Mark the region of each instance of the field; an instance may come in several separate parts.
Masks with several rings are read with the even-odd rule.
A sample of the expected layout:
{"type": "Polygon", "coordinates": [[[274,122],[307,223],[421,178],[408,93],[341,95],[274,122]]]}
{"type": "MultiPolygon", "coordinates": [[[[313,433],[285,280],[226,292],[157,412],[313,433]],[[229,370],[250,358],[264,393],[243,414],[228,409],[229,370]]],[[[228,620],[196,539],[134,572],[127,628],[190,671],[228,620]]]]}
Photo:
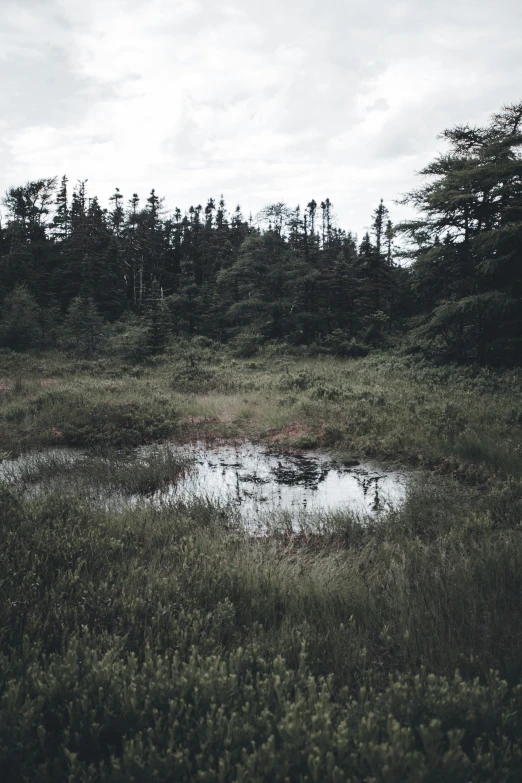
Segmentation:
{"type": "Polygon", "coordinates": [[[522,780],[522,375],[515,371],[500,373],[476,367],[435,367],[397,353],[350,360],[269,349],[244,359],[205,339],[175,344],[152,363],[131,367],[114,358],[75,361],[58,353],[34,355],[5,352],[0,357],[0,452],[4,459],[50,447],[82,448],[89,456],[80,470],[52,464],[26,472],[24,482],[0,488],[0,770],[5,781],[453,781],[522,780]],[[185,468],[180,461],[159,458],[144,465],[132,459],[132,448],[166,439],[178,441],[251,439],[277,448],[330,450],[345,459],[368,457],[417,469],[404,506],[372,521],[347,514],[326,514],[317,526],[290,537],[284,529],[264,538],[245,536],[224,510],[195,498],[192,503],[151,507],[146,496],[185,468]],[[143,496],[142,503],[109,510],[89,500],[107,484],[143,496]],[[50,482],[63,473],[60,491],[50,482]],[[24,492],[38,482],[43,493],[24,492]]]}

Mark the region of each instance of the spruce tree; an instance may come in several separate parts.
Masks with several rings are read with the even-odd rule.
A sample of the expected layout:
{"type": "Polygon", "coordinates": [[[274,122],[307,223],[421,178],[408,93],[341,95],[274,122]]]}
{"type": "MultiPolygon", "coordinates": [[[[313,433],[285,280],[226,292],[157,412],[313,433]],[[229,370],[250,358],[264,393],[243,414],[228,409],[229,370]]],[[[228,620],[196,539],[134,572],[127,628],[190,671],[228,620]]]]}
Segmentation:
{"type": "Polygon", "coordinates": [[[414,290],[427,292],[429,314],[417,332],[417,338],[447,358],[495,362],[517,361],[522,353],[522,268],[520,262],[522,240],[522,102],[504,109],[492,117],[488,126],[481,128],[458,126],[447,130],[441,135],[449,144],[449,151],[441,155],[420,173],[428,179],[427,184],[407,195],[404,201],[414,206],[421,214],[421,220],[404,223],[400,229],[412,241],[414,261],[412,270],[414,290]]]}
{"type": "Polygon", "coordinates": [[[76,356],[91,357],[101,349],[105,339],[105,330],[103,320],[99,314],[92,299],[77,296],[71,303],[67,311],[61,331],[60,345],[64,350],[76,356]]]}
{"type": "Polygon", "coordinates": [[[15,350],[25,350],[39,347],[42,341],[41,312],[35,299],[24,284],[19,284],[6,297],[2,305],[0,325],[0,345],[15,350]]]}
{"type": "Polygon", "coordinates": [[[161,352],[164,348],[168,339],[170,328],[170,314],[158,282],[154,279],[147,297],[144,316],[148,331],[147,343],[151,354],[156,354],[161,352]]]}

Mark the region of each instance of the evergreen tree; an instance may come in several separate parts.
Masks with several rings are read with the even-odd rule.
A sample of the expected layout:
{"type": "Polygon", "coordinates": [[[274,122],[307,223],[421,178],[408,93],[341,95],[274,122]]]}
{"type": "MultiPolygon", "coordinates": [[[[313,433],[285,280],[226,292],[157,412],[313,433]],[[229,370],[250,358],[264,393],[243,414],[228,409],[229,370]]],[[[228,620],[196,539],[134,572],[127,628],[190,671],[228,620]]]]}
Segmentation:
{"type": "Polygon", "coordinates": [[[6,297],[2,306],[0,325],[0,345],[15,350],[25,350],[39,347],[42,341],[41,312],[34,298],[24,284],[16,286],[6,297]]]}
{"type": "Polygon", "coordinates": [[[484,361],[515,361],[522,353],[522,269],[519,262],[522,244],[522,103],[505,108],[493,117],[486,128],[454,127],[442,133],[451,148],[421,172],[429,180],[427,184],[406,196],[405,202],[414,205],[421,214],[421,219],[403,224],[401,230],[414,242],[413,291],[426,291],[423,304],[431,311],[416,336],[434,344],[448,358],[484,361]]]}
{"type": "Polygon", "coordinates": [[[155,279],[152,284],[146,301],[145,318],[148,329],[148,334],[147,343],[151,354],[155,354],[161,352],[165,347],[168,337],[170,329],[170,317],[169,310],[161,292],[158,282],[155,279]]]}
{"type": "Polygon", "coordinates": [[[60,343],[64,350],[77,356],[87,357],[95,355],[101,348],[105,339],[105,333],[103,320],[99,314],[92,299],[77,297],[71,303],[67,311],[62,328],[60,343]]]}
{"type": "Polygon", "coordinates": [[[67,189],[68,179],[64,174],[61,180],[61,184],[56,196],[55,204],[56,210],[53,220],[54,232],[54,237],[59,241],[63,241],[69,236],[70,230],[70,213],[68,199],[68,187],[67,189]]]}
{"type": "Polygon", "coordinates": [[[109,201],[112,202],[113,207],[109,214],[112,230],[116,238],[120,237],[125,215],[122,204],[123,196],[120,192],[119,188],[116,187],[113,195],[109,197],[109,201]]]}

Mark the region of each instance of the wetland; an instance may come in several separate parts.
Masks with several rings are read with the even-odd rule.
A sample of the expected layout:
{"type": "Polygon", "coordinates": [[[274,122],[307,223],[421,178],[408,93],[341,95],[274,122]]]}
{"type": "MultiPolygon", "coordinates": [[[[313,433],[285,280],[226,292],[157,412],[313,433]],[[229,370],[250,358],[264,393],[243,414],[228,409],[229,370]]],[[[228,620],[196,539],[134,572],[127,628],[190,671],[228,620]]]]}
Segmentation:
{"type": "MultiPolygon", "coordinates": [[[[3,354],[0,424],[0,606],[3,732],[27,751],[5,751],[22,768],[36,769],[42,758],[77,769],[77,779],[88,779],[84,758],[117,759],[172,706],[176,747],[202,748],[202,734],[191,735],[187,709],[213,737],[225,730],[239,747],[255,723],[257,737],[282,736],[297,699],[307,738],[319,724],[324,738],[332,728],[339,743],[345,719],[357,728],[371,709],[379,736],[390,737],[390,715],[407,730],[412,702],[417,705],[416,724],[430,725],[445,710],[447,726],[464,726],[474,742],[488,733],[491,720],[503,726],[513,749],[520,733],[517,687],[521,677],[522,518],[520,380],[515,370],[499,373],[477,368],[436,368],[395,355],[345,361],[262,352],[253,360],[239,360],[220,348],[174,343],[161,359],[137,367],[102,359],[75,361],[57,352],[40,355],[3,354]],[[53,750],[53,736],[80,738],[66,741],[77,761],[67,762],[53,750]],[[234,721],[253,704],[241,727],[234,721]],[[213,714],[222,705],[218,729],[213,714]]],[[[399,767],[405,751],[393,745],[399,767]]]]}

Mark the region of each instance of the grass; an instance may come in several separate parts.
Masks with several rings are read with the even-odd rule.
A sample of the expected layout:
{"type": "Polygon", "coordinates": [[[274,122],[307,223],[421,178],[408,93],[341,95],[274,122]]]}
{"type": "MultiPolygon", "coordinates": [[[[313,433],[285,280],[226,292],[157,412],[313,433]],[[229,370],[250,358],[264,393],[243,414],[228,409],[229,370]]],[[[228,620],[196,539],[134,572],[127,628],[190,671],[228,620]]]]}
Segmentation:
{"type": "Polygon", "coordinates": [[[354,360],[341,360],[327,357],[261,356],[254,361],[228,357],[222,349],[192,349],[190,362],[183,357],[188,348],[181,344],[149,366],[133,368],[112,359],[75,362],[56,354],[33,358],[4,354],[2,376],[10,381],[10,388],[0,392],[0,449],[13,455],[46,446],[69,446],[87,448],[125,449],[166,438],[187,439],[220,437],[257,439],[293,447],[320,447],[334,449],[348,457],[358,455],[442,468],[474,464],[484,472],[522,476],[522,420],[520,412],[522,377],[514,371],[500,374],[474,368],[436,368],[398,356],[377,356],[354,360]]]}
{"type": "MultiPolygon", "coordinates": [[[[244,714],[255,742],[285,735],[285,715],[298,708],[303,732],[313,731],[301,710],[327,710],[320,720],[319,781],[328,765],[328,723],[336,737],[347,717],[368,716],[374,706],[360,707],[363,683],[371,706],[390,696],[389,688],[415,688],[415,676],[430,671],[435,679],[423,681],[426,689],[438,687],[439,695],[418,697],[418,709],[434,721],[449,713],[438,740],[443,748],[463,717],[459,700],[447,705],[457,667],[477,709],[489,715],[486,705],[501,689],[506,716],[513,708],[522,657],[521,620],[522,544],[517,526],[496,524],[487,502],[472,520],[467,513],[471,490],[450,481],[444,486],[428,482],[414,487],[404,508],[371,527],[341,515],[322,521],[321,535],[290,538],[282,534],[259,540],[227,532],[226,518],[207,505],[126,508],[108,513],[53,493],[30,501],[4,489],[1,506],[1,605],[2,651],[4,780],[22,779],[20,771],[41,768],[41,780],[62,779],[73,759],[78,779],[87,779],[90,763],[104,779],[126,780],[129,769],[141,764],[143,781],[161,761],[158,745],[168,741],[168,703],[181,696],[174,671],[186,682],[185,702],[195,700],[194,687],[208,693],[186,713],[177,711],[178,741],[188,755],[185,779],[196,780],[198,752],[208,773],[214,756],[191,735],[192,715],[203,721],[223,759],[233,704],[244,714]],[[279,719],[278,727],[260,728],[264,708],[279,719]],[[476,684],[492,668],[501,674],[490,686],[476,684]],[[259,677],[274,681],[268,704],[259,677]],[[144,730],[155,745],[144,751],[139,738],[144,730]],[[140,704],[126,702],[136,685],[140,704]],[[244,712],[253,698],[257,705],[252,716],[244,712]],[[32,767],[24,766],[30,746],[32,767]],[[211,716],[218,706],[228,714],[211,716]],[[114,676],[122,692],[110,685],[114,676]]],[[[357,751],[340,757],[339,774],[358,768],[381,732],[388,743],[393,768],[405,763],[405,748],[394,743],[388,718],[358,739],[357,751]]],[[[416,751],[421,726],[403,706],[399,716],[402,729],[413,732],[407,749],[416,751]]],[[[277,779],[278,754],[274,746],[266,765],[263,780],[277,779]]],[[[427,765],[426,781],[433,766],[421,744],[410,763],[427,765]]],[[[462,775],[477,761],[477,751],[468,749],[462,775]]],[[[402,780],[397,771],[376,776],[378,780],[402,780]]],[[[309,758],[297,764],[289,779],[299,779],[296,769],[309,768],[309,758]]],[[[239,780],[235,766],[222,779],[239,780]]],[[[502,749],[499,744],[497,764],[500,778],[502,749]]],[[[240,748],[230,747],[240,764],[240,748]]],[[[496,747],[495,732],[486,737],[496,747]]]]}
{"type": "Polygon", "coordinates": [[[264,354],[246,361],[203,348],[188,362],[176,347],[155,363],[135,370],[102,360],[76,363],[55,354],[39,357],[5,355],[0,406],[0,452],[15,454],[45,447],[82,446],[82,457],[32,458],[0,491],[0,770],[4,780],[177,781],[493,781],[520,780],[522,721],[522,496],[520,390],[517,373],[495,374],[473,368],[434,368],[394,356],[345,361],[264,354]],[[183,440],[219,437],[259,439],[279,447],[316,446],[348,457],[371,456],[430,468],[411,483],[405,504],[372,522],[343,512],[302,519],[302,531],[291,535],[282,517],[264,537],[248,537],[227,510],[202,501],[120,504],[109,508],[95,500],[108,489],[145,498],[185,469],[185,463],[167,451],[132,452],[134,446],[168,437],[183,440]],[[40,494],[23,491],[37,484],[40,494]]]}
{"type": "Polygon", "coordinates": [[[103,455],[86,454],[70,449],[53,449],[6,462],[0,466],[0,475],[6,484],[29,488],[35,484],[41,490],[59,492],[67,496],[77,496],[82,490],[87,496],[110,497],[111,492],[122,493],[129,495],[150,495],[165,488],[177,479],[189,467],[190,461],[188,457],[183,457],[168,450],[153,450],[119,453],[104,452],[103,455]]]}

